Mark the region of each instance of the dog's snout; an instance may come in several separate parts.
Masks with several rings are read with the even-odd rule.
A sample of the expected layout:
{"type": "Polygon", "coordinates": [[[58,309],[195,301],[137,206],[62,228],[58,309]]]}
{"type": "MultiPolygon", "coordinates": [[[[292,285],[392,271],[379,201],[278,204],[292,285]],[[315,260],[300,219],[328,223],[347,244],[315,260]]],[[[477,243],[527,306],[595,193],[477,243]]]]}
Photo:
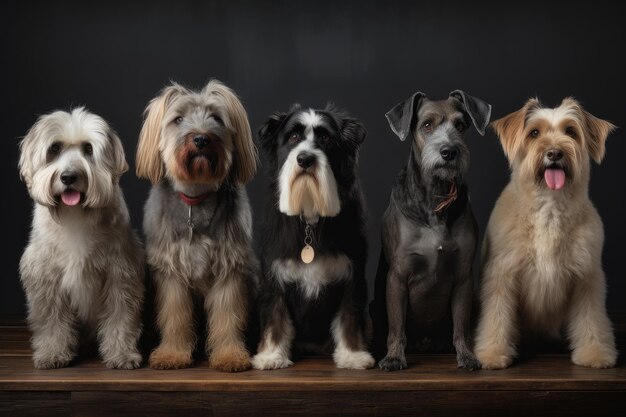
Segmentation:
{"type": "Polygon", "coordinates": [[[551,149],[547,151],[546,155],[549,160],[553,162],[557,162],[563,158],[563,153],[561,150],[555,149],[551,149]]]}
{"type": "Polygon", "coordinates": [[[198,135],[194,136],[193,141],[196,147],[200,149],[203,148],[209,144],[209,137],[206,135],[198,135]]]}
{"type": "Polygon", "coordinates": [[[300,167],[304,169],[306,169],[312,166],[315,162],[316,158],[314,154],[307,152],[302,152],[298,154],[297,158],[297,162],[300,167]]]}
{"type": "Polygon", "coordinates": [[[440,149],[440,153],[443,159],[447,161],[451,161],[457,158],[458,154],[458,150],[456,147],[450,146],[445,146],[440,149]]]}
{"type": "Polygon", "coordinates": [[[65,185],[70,185],[76,182],[77,178],[77,174],[73,171],[63,171],[60,176],[61,182],[65,185]]]}

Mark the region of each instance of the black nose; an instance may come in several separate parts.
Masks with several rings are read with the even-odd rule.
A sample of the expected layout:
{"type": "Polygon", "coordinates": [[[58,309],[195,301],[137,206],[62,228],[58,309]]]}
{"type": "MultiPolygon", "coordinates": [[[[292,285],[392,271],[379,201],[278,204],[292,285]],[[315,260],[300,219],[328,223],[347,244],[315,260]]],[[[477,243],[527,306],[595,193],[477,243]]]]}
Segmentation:
{"type": "Polygon", "coordinates": [[[315,162],[316,158],[314,154],[306,152],[301,152],[303,153],[298,154],[297,159],[298,165],[304,169],[306,169],[312,166],[315,162]]]}
{"type": "Polygon", "coordinates": [[[445,147],[441,148],[440,153],[443,159],[447,161],[451,161],[455,159],[458,155],[458,149],[455,147],[445,147]]]}
{"type": "Polygon", "coordinates": [[[63,172],[62,172],[60,177],[61,181],[64,185],[70,185],[76,182],[77,178],[77,176],[75,172],[71,171],[65,171],[63,172]]]}
{"type": "Polygon", "coordinates": [[[560,161],[558,160],[562,159],[563,155],[562,151],[557,149],[551,149],[547,151],[546,155],[549,160],[553,162],[560,161]]]}
{"type": "Polygon", "coordinates": [[[193,139],[195,146],[200,149],[208,145],[209,141],[209,139],[207,135],[198,135],[193,138],[193,139]]]}

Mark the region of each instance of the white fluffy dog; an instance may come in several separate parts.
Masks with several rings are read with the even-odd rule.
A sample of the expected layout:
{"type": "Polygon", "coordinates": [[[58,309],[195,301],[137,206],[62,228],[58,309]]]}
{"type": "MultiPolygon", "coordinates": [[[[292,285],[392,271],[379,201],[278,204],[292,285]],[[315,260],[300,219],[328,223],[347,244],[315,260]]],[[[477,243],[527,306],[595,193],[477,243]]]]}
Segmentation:
{"type": "Polygon", "coordinates": [[[71,112],[59,111],[40,117],[20,144],[21,154],[19,162],[20,173],[34,202],[34,215],[30,240],[20,262],[21,280],[28,300],[28,320],[32,333],[33,361],[36,368],[54,368],[66,366],[75,357],[82,324],[89,335],[97,335],[101,356],[108,367],[130,369],[138,367],[142,358],[136,347],[141,331],[140,317],[144,285],[143,251],[137,236],[130,228],[129,215],[118,181],[128,167],[120,139],[102,118],[78,107],[71,112]]]}
{"type": "Polygon", "coordinates": [[[499,369],[508,367],[516,355],[516,345],[523,333],[540,333],[555,337],[565,334],[572,350],[572,361],[578,365],[600,368],[615,366],[617,355],[612,328],[605,309],[605,278],[601,263],[603,236],[602,222],[588,195],[591,156],[598,164],[604,156],[607,136],[614,129],[613,125],[588,113],[574,99],[566,98],[557,108],[545,108],[535,99],[530,100],[519,110],[493,123],[512,168],[511,180],[499,198],[489,220],[483,250],[482,312],[477,331],[475,352],[484,369],[499,369]]]}

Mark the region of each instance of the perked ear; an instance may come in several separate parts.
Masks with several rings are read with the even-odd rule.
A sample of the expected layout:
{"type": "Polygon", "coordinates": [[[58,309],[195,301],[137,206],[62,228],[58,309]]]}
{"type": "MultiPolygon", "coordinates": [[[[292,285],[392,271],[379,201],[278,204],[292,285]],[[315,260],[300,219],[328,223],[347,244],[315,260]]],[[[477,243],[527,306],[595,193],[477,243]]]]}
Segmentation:
{"type": "Polygon", "coordinates": [[[595,162],[600,164],[605,154],[605,143],[609,134],[614,131],[617,127],[608,121],[597,118],[586,111],[582,109],[583,118],[586,131],[586,140],[589,153],[595,162]]]}
{"type": "Polygon", "coordinates": [[[422,101],[427,96],[421,92],[416,92],[409,98],[399,103],[386,113],[385,115],[392,130],[402,141],[406,140],[411,131],[411,123],[422,101]]]}
{"type": "Polygon", "coordinates": [[[209,82],[202,92],[206,94],[219,96],[223,101],[227,109],[234,132],[233,142],[235,147],[234,154],[233,177],[236,184],[241,185],[247,184],[255,176],[258,158],[257,150],[254,143],[246,111],[239,99],[233,91],[219,81],[214,79],[209,82]]]}
{"type": "Polygon", "coordinates": [[[165,112],[174,98],[180,95],[189,93],[187,89],[173,82],[172,85],[163,89],[159,96],[152,99],[144,112],[145,118],[140,134],[136,156],[136,175],[140,178],[145,178],[150,180],[152,184],[156,184],[160,182],[165,173],[165,167],[160,154],[159,146],[162,130],[162,123],[165,112]]]}
{"type": "Polygon", "coordinates": [[[486,128],[489,122],[491,114],[491,105],[480,99],[470,95],[461,90],[454,90],[448,96],[458,99],[463,104],[465,111],[470,117],[476,129],[482,137],[484,136],[486,128]]]}
{"type": "Polygon", "coordinates": [[[523,143],[523,131],[527,115],[530,110],[540,107],[539,101],[535,98],[528,100],[522,108],[491,123],[491,125],[499,138],[503,148],[504,152],[508,159],[511,165],[516,157],[523,143]]]}
{"type": "Polygon", "coordinates": [[[276,135],[280,127],[283,123],[287,117],[287,113],[279,112],[274,112],[268,119],[258,130],[258,134],[261,145],[266,152],[272,154],[276,146],[276,135]]]}

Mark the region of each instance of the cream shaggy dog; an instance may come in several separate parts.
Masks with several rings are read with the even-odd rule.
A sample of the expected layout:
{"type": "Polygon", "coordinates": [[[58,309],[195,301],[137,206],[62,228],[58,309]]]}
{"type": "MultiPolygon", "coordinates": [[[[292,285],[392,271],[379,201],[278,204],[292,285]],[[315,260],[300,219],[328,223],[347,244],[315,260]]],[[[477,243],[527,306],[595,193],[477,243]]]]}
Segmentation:
{"type": "Polygon", "coordinates": [[[141,332],[140,316],[144,289],[144,255],[139,239],[130,226],[129,215],[118,181],[128,168],[120,139],[104,120],[81,107],[68,112],[58,111],[40,117],[21,142],[20,173],[35,204],[30,240],[21,260],[20,273],[28,304],[28,320],[32,333],[33,362],[37,368],[56,368],[66,366],[75,357],[79,342],[79,332],[81,324],[90,336],[97,336],[101,356],[108,367],[130,369],[138,367],[142,361],[136,345],[141,332]]]}
{"type": "Polygon", "coordinates": [[[508,367],[516,355],[516,344],[524,331],[559,337],[564,331],[572,351],[572,361],[578,365],[599,368],[615,366],[617,355],[612,328],[605,309],[605,278],[601,264],[603,229],[601,219],[588,197],[590,170],[589,156],[599,164],[604,155],[607,136],[615,128],[611,123],[597,118],[587,112],[573,98],[565,98],[557,108],[545,108],[535,99],[531,99],[520,110],[492,123],[512,168],[511,180],[500,196],[490,217],[483,248],[483,279],[481,292],[482,310],[477,331],[475,353],[485,369],[499,369],[508,367]]]}

